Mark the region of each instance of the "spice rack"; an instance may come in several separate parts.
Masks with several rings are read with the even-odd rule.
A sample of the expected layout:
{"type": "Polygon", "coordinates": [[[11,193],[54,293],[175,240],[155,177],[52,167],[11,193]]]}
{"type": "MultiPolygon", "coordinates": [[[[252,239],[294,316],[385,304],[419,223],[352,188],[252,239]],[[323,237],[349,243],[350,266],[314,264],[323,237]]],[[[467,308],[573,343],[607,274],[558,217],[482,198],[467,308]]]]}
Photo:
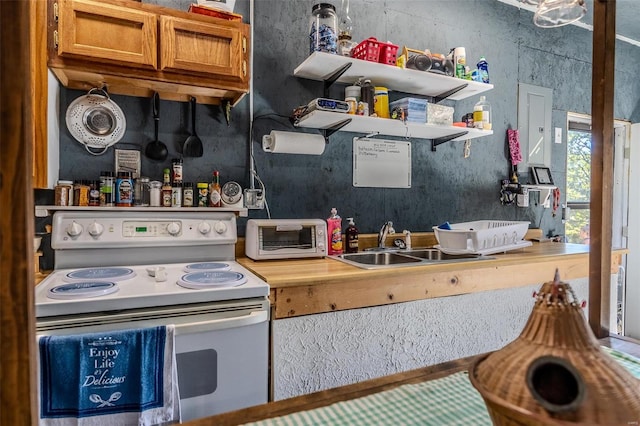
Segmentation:
{"type": "Polygon", "coordinates": [[[248,209],[244,208],[216,207],[177,207],[173,208],[165,207],[98,207],[76,206],[39,205],[41,206],[35,206],[35,217],[45,217],[50,215],[54,211],[118,211],[127,212],[134,211],[157,212],[169,212],[173,211],[177,213],[184,212],[234,212],[237,216],[244,217],[248,217],[248,209]]]}
{"type": "MultiPolygon", "coordinates": [[[[430,97],[436,103],[446,99],[457,101],[494,89],[492,84],[464,80],[440,74],[409,69],[321,52],[314,52],[294,70],[294,76],[324,82],[324,96],[329,98],[329,88],[335,83],[351,84],[361,77],[365,76],[380,85],[392,90],[430,97]]],[[[450,126],[415,123],[404,123],[398,120],[350,115],[325,111],[314,111],[297,120],[294,124],[297,127],[321,129],[327,137],[339,130],[363,133],[428,139],[432,140],[432,150],[444,142],[472,139],[492,135],[492,131],[450,126]]]]}

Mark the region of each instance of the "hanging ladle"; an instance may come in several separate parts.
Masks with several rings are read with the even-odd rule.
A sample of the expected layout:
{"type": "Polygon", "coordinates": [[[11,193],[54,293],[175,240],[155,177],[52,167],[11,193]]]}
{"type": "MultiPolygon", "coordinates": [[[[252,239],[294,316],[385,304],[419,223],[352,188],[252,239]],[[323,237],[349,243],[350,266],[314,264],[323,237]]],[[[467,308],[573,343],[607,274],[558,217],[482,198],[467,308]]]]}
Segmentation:
{"type": "Polygon", "coordinates": [[[203,145],[201,139],[197,136],[195,127],[196,119],[196,98],[192,96],[190,100],[191,108],[191,134],[184,143],[182,151],[184,157],[203,157],[203,145]]]}
{"type": "Polygon", "coordinates": [[[154,140],[147,145],[145,150],[145,154],[148,158],[159,161],[162,161],[166,159],[168,155],[168,151],[167,147],[163,142],[159,141],[158,135],[159,129],[159,96],[157,92],[154,92],[152,99],[153,115],[154,119],[155,133],[154,140]]]}

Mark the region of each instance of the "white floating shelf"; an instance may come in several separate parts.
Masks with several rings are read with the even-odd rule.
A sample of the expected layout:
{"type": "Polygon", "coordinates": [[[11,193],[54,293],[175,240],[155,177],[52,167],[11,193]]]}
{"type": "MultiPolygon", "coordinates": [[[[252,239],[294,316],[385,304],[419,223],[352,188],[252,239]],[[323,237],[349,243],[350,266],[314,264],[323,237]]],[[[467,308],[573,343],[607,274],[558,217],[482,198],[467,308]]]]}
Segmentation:
{"type": "Polygon", "coordinates": [[[362,77],[370,78],[376,86],[384,86],[391,90],[427,96],[437,97],[466,83],[466,87],[446,98],[452,100],[461,100],[494,89],[492,84],[482,83],[429,72],[410,69],[403,69],[395,66],[362,60],[349,57],[321,52],[314,52],[294,70],[294,75],[298,77],[321,81],[327,80],[339,69],[347,64],[351,63],[350,67],[338,78],[337,83],[352,84],[362,77]]]}
{"type": "Polygon", "coordinates": [[[45,205],[35,206],[35,217],[45,217],[50,215],[52,211],[120,211],[124,213],[133,211],[156,212],[174,212],[178,213],[185,212],[233,212],[242,217],[248,216],[248,209],[244,208],[206,207],[177,207],[173,208],[163,207],[111,207],[89,206],[67,206],[45,205]]]}
{"type": "Polygon", "coordinates": [[[492,135],[493,131],[462,127],[415,123],[392,119],[388,119],[322,111],[314,111],[299,119],[295,126],[305,128],[328,129],[340,122],[347,119],[352,119],[350,123],[340,128],[340,131],[353,132],[367,134],[378,134],[411,138],[432,139],[446,138],[461,132],[468,132],[464,135],[450,140],[457,141],[472,139],[492,135]]]}

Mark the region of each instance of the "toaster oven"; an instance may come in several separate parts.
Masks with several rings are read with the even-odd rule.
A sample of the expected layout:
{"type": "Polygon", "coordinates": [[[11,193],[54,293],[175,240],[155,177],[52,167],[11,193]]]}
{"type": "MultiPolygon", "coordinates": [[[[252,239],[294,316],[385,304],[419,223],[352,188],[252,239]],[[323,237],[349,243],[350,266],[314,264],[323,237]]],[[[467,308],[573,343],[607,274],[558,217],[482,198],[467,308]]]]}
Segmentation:
{"type": "Polygon", "coordinates": [[[327,255],[327,223],[321,219],[251,219],[247,221],[246,232],[245,252],[247,257],[256,260],[315,257],[323,257],[327,255]]]}

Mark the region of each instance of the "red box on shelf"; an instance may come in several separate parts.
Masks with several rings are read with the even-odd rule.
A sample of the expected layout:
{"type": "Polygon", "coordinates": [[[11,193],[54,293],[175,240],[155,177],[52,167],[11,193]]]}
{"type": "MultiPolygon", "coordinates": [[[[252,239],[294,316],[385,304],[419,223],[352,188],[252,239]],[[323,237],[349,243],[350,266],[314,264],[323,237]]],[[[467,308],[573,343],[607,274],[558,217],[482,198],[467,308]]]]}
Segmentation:
{"type": "Polygon", "coordinates": [[[390,65],[395,65],[398,46],[390,43],[379,42],[376,38],[371,37],[364,40],[360,43],[352,50],[351,55],[352,57],[373,62],[378,62],[390,65]]]}

